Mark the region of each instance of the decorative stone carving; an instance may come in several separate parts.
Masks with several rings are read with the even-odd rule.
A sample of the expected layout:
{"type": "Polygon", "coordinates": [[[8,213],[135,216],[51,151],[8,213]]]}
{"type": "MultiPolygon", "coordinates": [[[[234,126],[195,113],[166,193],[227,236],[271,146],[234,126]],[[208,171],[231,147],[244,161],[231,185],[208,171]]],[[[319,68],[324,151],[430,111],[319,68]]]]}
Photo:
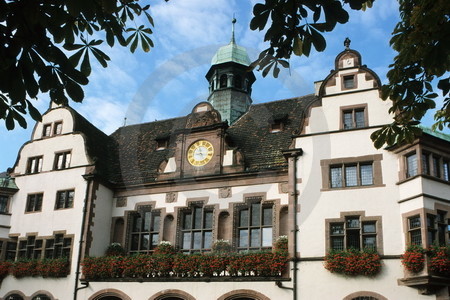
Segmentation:
{"type": "Polygon", "coordinates": [[[282,193],[288,193],[289,191],[289,187],[288,182],[283,182],[279,183],[279,192],[282,193]]]}
{"type": "Polygon", "coordinates": [[[170,193],[166,193],[166,200],[165,198],[166,203],[172,203],[177,201],[177,199],[178,193],[176,192],[168,192],[170,193]]]}
{"type": "Polygon", "coordinates": [[[232,194],[231,187],[224,187],[219,189],[219,198],[231,198],[232,196],[232,194]]]}
{"type": "Polygon", "coordinates": [[[116,200],[116,207],[126,207],[127,205],[127,197],[118,197],[116,200]]]}

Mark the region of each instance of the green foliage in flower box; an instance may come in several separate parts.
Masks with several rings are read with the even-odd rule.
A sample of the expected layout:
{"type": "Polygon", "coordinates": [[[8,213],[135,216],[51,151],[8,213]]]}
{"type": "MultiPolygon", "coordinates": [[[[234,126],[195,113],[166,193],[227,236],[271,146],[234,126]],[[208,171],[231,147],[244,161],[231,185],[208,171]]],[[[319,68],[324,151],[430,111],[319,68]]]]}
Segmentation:
{"type": "Polygon", "coordinates": [[[0,262],[0,282],[10,273],[10,269],[12,265],[12,263],[8,261],[4,261],[0,262]]]}
{"type": "Polygon", "coordinates": [[[353,249],[341,251],[332,250],[325,256],[325,268],[333,273],[343,274],[349,276],[356,276],[360,275],[365,276],[375,276],[380,272],[381,268],[381,259],[379,255],[376,251],[369,249],[365,249],[361,251],[353,249]]]}
{"type": "Polygon", "coordinates": [[[10,264],[9,273],[13,275],[14,277],[19,278],[35,276],[49,277],[52,278],[65,277],[69,274],[70,270],[70,262],[65,258],[59,258],[57,259],[45,259],[41,260],[35,259],[21,259],[14,262],[10,264]]]}
{"type": "Polygon", "coordinates": [[[430,270],[434,272],[438,275],[449,277],[450,277],[450,247],[448,246],[433,246],[429,248],[430,264],[430,270]]]}
{"type": "Polygon", "coordinates": [[[401,255],[401,261],[403,265],[409,272],[413,273],[417,273],[423,270],[424,266],[425,258],[425,252],[427,251],[420,246],[416,245],[410,245],[407,249],[403,255],[401,255]]]}

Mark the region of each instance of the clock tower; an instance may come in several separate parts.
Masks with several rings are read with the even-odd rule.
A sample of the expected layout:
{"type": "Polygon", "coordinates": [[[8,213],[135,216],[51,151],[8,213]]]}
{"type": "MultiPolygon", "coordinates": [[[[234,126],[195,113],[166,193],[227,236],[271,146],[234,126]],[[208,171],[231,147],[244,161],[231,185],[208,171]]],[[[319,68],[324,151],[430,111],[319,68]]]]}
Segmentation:
{"type": "Polygon", "coordinates": [[[212,104],[214,108],[220,112],[223,121],[227,121],[231,125],[248,110],[252,102],[251,97],[252,85],[256,79],[252,71],[247,70],[251,63],[247,53],[246,49],[236,44],[234,36],[234,25],[237,19],[233,19],[232,24],[232,35],[230,43],[220,48],[213,57],[211,63],[211,68],[205,76],[209,83],[209,94],[208,101],[212,104]]]}

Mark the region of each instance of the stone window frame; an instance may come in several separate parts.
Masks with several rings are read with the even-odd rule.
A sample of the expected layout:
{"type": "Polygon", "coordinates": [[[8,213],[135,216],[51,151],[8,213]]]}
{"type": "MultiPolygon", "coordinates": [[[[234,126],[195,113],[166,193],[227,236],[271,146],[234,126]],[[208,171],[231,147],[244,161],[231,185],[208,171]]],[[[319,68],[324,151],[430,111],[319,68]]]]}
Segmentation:
{"type": "Polygon", "coordinates": [[[347,131],[348,130],[352,130],[357,129],[366,128],[370,125],[369,124],[368,103],[361,103],[361,104],[342,106],[338,109],[340,109],[340,120],[339,129],[347,131]],[[355,116],[355,112],[357,111],[361,111],[361,109],[364,113],[364,126],[360,127],[356,126],[355,116]],[[345,128],[344,123],[344,113],[348,112],[351,111],[352,113],[353,128],[345,128]]]}
{"type": "MultiPolygon", "coordinates": [[[[182,207],[178,207],[176,210],[176,215],[177,219],[176,224],[176,241],[175,245],[184,253],[188,254],[210,252],[215,240],[217,233],[217,227],[216,223],[217,219],[216,214],[218,210],[217,205],[207,204],[209,199],[203,198],[195,198],[186,200],[186,205],[182,207]],[[190,248],[183,249],[183,231],[190,231],[191,233],[196,232],[202,232],[202,238],[201,242],[204,243],[204,238],[203,233],[210,231],[211,233],[211,248],[204,248],[203,246],[199,249],[190,248]],[[200,228],[183,229],[184,215],[186,212],[194,210],[194,208],[201,206],[202,208],[202,224],[200,228]],[[204,222],[204,216],[205,210],[212,212],[211,228],[203,228],[204,222]]],[[[192,248],[193,237],[191,235],[191,246],[192,248]]]]}
{"type": "Polygon", "coordinates": [[[61,151],[55,152],[54,159],[53,170],[63,170],[69,168],[70,168],[71,161],[72,157],[72,150],[63,150],[65,151],[61,151]],[[59,160],[60,156],[62,159],[61,164],[60,166],[59,160]]]}
{"type": "Polygon", "coordinates": [[[75,194],[75,190],[74,188],[70,188],[72,189],[59,190],[56,192],[55,205],[54,210],[61,210],[66,209],[73,208],[74,204],[75,194]],[[58,207],[60,195],[62,192],[65,196],[63,205],[60,207],[58,207]],[[70,193],[72,193],[71,201],[67,200],[71,198],[69,198],[70,193]]]}
{"type": "Polygon", "coordinates": [[[23,300],[27,299],[27,298],[23,292],[16,290],[14,290],[9,292],[5,295],[4,299],[7,300],[12,299],[9,297],[15,296],[19,296],[23,300]]]}
{"type": "MultiPolygon", "coordinates": [[[[266,250],[272,249],[272,245],[275,240],[276,235],[278,230],[277,223],[277,215],[278,211],[277,206],[280,206],[276,200],[266,200],[266,193],[257,193],[253,194],[244,195],[244,201],[240,203],[233,203],[233,244],[234,248],[238,251],[253,250],[266,250]],[[251,247],[250,242],[247,247],[239,247],[239,223],[240,217],[239,213],[242,209],[250,206],[252,202],[260,202],[262,207],[267,206],[272,206],[272,242],[270,247],[264,247],[262,244],[262,230],[261,233],[261,245],[258,247],[251,247]]],[[[247,219],[251,220],[250,215],[247,219]]],[[[250,232],[249,234],[249,242],[250,240],[250,232]]],[[[259,226],[260,229],[264,227],[259,226]]],[[[247,227],[250,229],[252,226],[247,227]]],[[[261,215],[262,217],[262,210],[261,215]]]]}
{"type": "Polygon", "coordinates": [[[43,201],[44,197],[44,193],[42,192],[37,192],[35,193],[31,193],[27,195],[27,199],[25,207],[25,214],[32,213],[37,213],[42,211],[43,201]],[[34,203],[32,209],[30,206],[30,201],[31,201],[33,197],[39,197],[39,195],[41,196],[40,198],[39,207],[37,207],[37,203],[35,198],[34,200],[34,203]]]}
{"type": "Polygon", "coordinates": [[[376,300],[388,300],[387,298],[377,293],[368,291],[359,291],[350,294],[343,298],[343,300],[351,300],[358,299],[358,297],[371,297],[376,300]]]}
{"type": "MultiPolygon", "coordinates": [[[[411,237],[410,233],[411,231],[409,221],[412,217],[419,216],[420,220],[421,246],[427,248],[433,245],[435,241],[429,241],[429,229],[435,230],[437,234],[437,239],[439,239],[438,227],[440,223],[442,227],[443,224],[450,225],[450,205],[447,205],[439,203],[434,203],[434,209],[422,208],[416,209],[402,214],[403,229],[405,241],[405,247],[411,244],[411,237]],[[427,216],[436,216],[435,220],[436,224],[431,228],[428,227],[427,216]],[[438,222],[439,219],[438,216],[443,213],[445,213],[445,222],[438,222]]],[[[450,241],[450,233],[447,228],[444,233],[445,237],[445,241],[444,244],[448,244],[450,241]]]]}
{"type": "MultiPolygon", "coordinates": [[[[345,223],[347,217],[359,216],[360,223],[367,222],[375,222],[376,230],[376,251],[382,256],[384,252],[383,245],[382,216],[366,216],[366,211],[347,211],[343,212],[340,212],[340,218],[329,218],[325,219],[325,250],[327,254],[332,249],[331,244],[331,235],[330,228],[331,224],[336,223],[345,223]]],[[[346,243],[346,235],[344,232],[344,250],[348,250],[345,245],[346,243]]],[[[362,232],[360,232],[360,237],[363,237],[362,232]]]]}
{"type": "Polygon", "coordinates": [[[341,88],[342,91],[347,91],[355,89],[357,89],[358,85],[358,72],[356,71],[357,72],[352,72],[340,74],[341,88]],[[344,83],[346,78],[351,77],[349,76],[353,76],[353,85],[354,86],[346,88],[344,83]]]}
{"type": "Polygon", "coordinates": [[[40,236],[36,233],[27,233],[24,237],[18,238],[16,248],[16,257],[20,258],[25,256],[20,255],[21,248],[21,244],[27,246],[23,250],[27,252],[32,252],[33,256],[26,255],[25,257],[29,258],[40,259],[52,259],[57,258],[66,257],[70,259],[73,251],[74,241],[74,234],[66,234],[65,230],[61,231],[54,231],[52,236],[40,236]],[[57,246],[61,246],[61,252],[63,253],[64,251],[68,252],[68,256],[57,256],[55,257],[54,253],[50,256],[46,252],[50,250],[55,251],[55,242],[50,248],[51,243],[49,241],[55,241],[58,235],[62,237],[62,242],[56,243],[57,246]],[[41,242],[40,246],[38,243],[39,248],[36,249],[36,240],[41,242]],[[34,243],[30,244],[31,239],[29,238],[34,238],[34,243]],[[70,238],[70,245],[65,244],[70,238]]]}
{"type": "Polygon", "coordinates": [[[163,214],[161,209],[155,209],[155,203],[141,203],[136,206],[135,210],[129,211],[126,212],[126,220],[123,222],[126,228],[125,241],[125,248],[128,254],[146,253],[147,254],[153,253],[157,245],[155,247],[151,247],[151,239],[149,239],[149,249],[145,250],[139,249],[141,244],[140,237],[138,243],[139,245],[137,250],[131,250],[132,241],[132,237],[134,233],[140,236],[145,233],[152,235],[158,235],[158,245],[161,240],[163,223],[163,214]],[[134,222],[134,218],[138,215],[143,216],[146,212],[150,212],[151,216],[152,216],[151,220],[152,224],[154,221],[153,216],[158,215],[159,217],[159,226],[158,230],[146,231],[133,231],[134,222]]]}
{"type": "Polygon", "coordinates": [[[430,179],[445,183],[450,184],[450,154],[444,150],[439,148],[415,142],[414,144],[401,148],[395,152],[399,157],[399,172],[398,176],[399,180],[398,184],[418,177],[419,176],[423,176],[430,179]],[[416,154],[417,168],[415,175],[408,176],[408,166],[407,157],[416,154]],[[439,165],[439,176],[435,176],[435,166],[432,158],[437,158],[439,165]],[[426,155],[428,160],[426,164],[428,171],[424,170],[423,155],[426,155]],[[446,163],[449,174],[445,174],[445,170],[444,166],[446,163]]]}
{"type": "Polygon", "coordinates": [[[322,174],[322,186],[321,191],[332,191],[339,190],[371,188],[376,187],[381,187],[385,186],[383,183],[381,162],[383,158],[383,154],[372,154],[374,155],[369,155],[354,157],[350,157],[327,159],[321,160],[320,162],[322,174]],[[331,175],[330,173],[331,167],[336,166],[342,165],[342,166],[354,164],[364,164],[366,163],[372,163],[373,181],[373,185],[341,186],[343,187],[331,187],[331,175]]]}
{"type": "Polygon", "coordinates": [[[26,174],[36,174],[42,172],[43,160],[43,155],[36,155],[38,156],[29,157],[27,161],[26,172],[26,174]]]}

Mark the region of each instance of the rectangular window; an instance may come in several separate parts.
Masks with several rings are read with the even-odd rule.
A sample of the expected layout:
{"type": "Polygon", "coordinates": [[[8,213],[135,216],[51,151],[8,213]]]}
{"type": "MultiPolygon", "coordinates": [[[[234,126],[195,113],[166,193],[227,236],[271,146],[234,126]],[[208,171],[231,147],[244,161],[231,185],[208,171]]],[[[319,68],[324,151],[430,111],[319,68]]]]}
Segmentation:
{"type": "Polygon", "coordinates": [[[409,240],[410,244],[415,245],[422,245],[421,223],[421,222],[419,214],[418,216],[414,216],[409,218],[408,220],[408,224],[409,228],[408,227],[409,235],[409,240]]]}
{"type": "Polygon", "coordinates": [[[437,155],[432,155],[432,166],[433,168],[432,175],[436,177],[441,177],[440,166],[440,157],[436,156],[437,155]]]}
{"type": "Polygon", "coordinates": [[[206,208],[200,205],[192,205],[189,209],[183,210],[181,214],[182,221],[181,236],[181,243],[180,247],[182,252],[189,253],[209,251],[212,245],[213,212],[212,208],[206,208]]]}
{"type": "Polygon", "coordinates": [[[73,208],[74,192],[74,190],[66,190],[64,191],[58,191],[57,194],[56,198],[55,209],[73,208]]]}
{"type": "Polygon", "coordinates": [[[66,151],[66,152],[57,153],[55,154],[54,169],[55,170],[65,169],[70,167],[71,153],[70,151],[66,151]]]}
{"type": "Polygon", "coordinates": [[[343,129],[347,129],[362,128],[368,126],[366,125],[365,114],[365,109],[363,108],[357,108],[353,109],[343,110],[343,129]]]}
{"type": "Polygon", "coordinates": [[[139,208],[138,212],[134,212],[130,214],[131,228],[130,241],[129,246],[130,254],[143,253],[151,253],[155,249],[159,242],[159,233],[161,220],[159,211],[152,211],[150,206],[146,206],[139,208]]]}
{"type": "Polygon", "coordinates": [[[62,132],[62,121],[58,121],[60,122],[55,122],[54,125],[54,129],[53,134],[56,135],[60,135],[62,132]]]}
{"type": "Polygon", "coordinates": [[[72,238],[70,237],[64,236],[64,234],[55,234],[54,238],[48,239],[46,240],[45,245],[45,251],[44,255],[46,259],[53,259],[65,257],[70,257],[70,254],[72,242],[72,238]]]}
{"type": "Polygon", "coordinates": [[[9,260],[11,261],[15,260],[16,256],[17,246],[17,241],[10,241],[12,242],[7,242],[6,247],[6,253],[5,260],[9,260]]]}
{"type": "Polygon", "coordinates": [[[41,172],[42,168],[42,164],[43,158],[42,156],[38,156],[34,157],[28,158],[27,169],[26,173],[30,174],[37,173],[41,172]]]}
{"type": "Polygon", "coordinates": [[[251,200],[245,205],[239,207],[237,232],[238,240],[238,251],[270,249],[272,247],[273,231],[273,204],[263,204],[258,196],[256,200],[251,200]]]}
{"type": "Polygon", "coordinates": [[[23,240],[19,241],[18,257],[20,258],[35,259],[40,259],[42,255],[42,251],[43,241],[42,239],[38,239],[34,236],[30,236],[25,240],[23,240]]]}
{"type": "Polygon", "coordinates": [[[366,221],[367,220],[362,221],[360,216],[347,216],[340,222],[330,223],[330,245],[331,249],[340,251],[343,250],[354,249],[359,250],[368,248],[377,250],[377,234],[376,221],[372,220],[366,221]]]}
{"type": "Polygon", "coordinates": [[[413,153],[406,156],[406,176],[407,178],[412,177],[418,174],[418,166],[416,153],[413,153]]]}
{"type": "Polygon", "coordinates": [[[336,166],[330,166],[330,184],[331,188],[351,187],[360,186],[368,186],[374,184],[373,171],[373,163],[358,163],[354,164],[347,164],[336,166]],[[345,176],[342,175],[345,174],[345,176]]]}
{"type": "Polygon", "coordinates": [[[43,128],[43,132],[42,136],[44,137],[48,137],[51,136],[51,124],[44,124],[43,128]]]}
{"type": "Polygon", "coordinates": [[[349,76],[344,76],[343,79],[344,88],[346,89],[350,89],[355,87],[355,84],[354,75],[347,75],[349,76]]]}
{"type": "Polygon", "coordinates": [[[26,212],[37,212],[41,211],[42,207],[43,197],[43,193],[37,193],[39,194],[34,194],[28,195],[28,197],[26,207],[26,212]]]}
{"type": "Polygon", "coordinates": [[[422,174],[425,174],[430,175],[430,166],[429,161],[430,155],[427,153],[422,153],[422,174]]]}
{"type": "Polygon", "coordinates": [[[9,196],[4,195],[0,195],[0,213],[8,213],[8,206],[9,196]]]}
{"type": "Polygon", "coordinates": [[[446,235],[447,225],[447,212],[443,211],[438,211],[437,216],[437,241],[439,245],[445,246],[447,243],[446,235]]]}

